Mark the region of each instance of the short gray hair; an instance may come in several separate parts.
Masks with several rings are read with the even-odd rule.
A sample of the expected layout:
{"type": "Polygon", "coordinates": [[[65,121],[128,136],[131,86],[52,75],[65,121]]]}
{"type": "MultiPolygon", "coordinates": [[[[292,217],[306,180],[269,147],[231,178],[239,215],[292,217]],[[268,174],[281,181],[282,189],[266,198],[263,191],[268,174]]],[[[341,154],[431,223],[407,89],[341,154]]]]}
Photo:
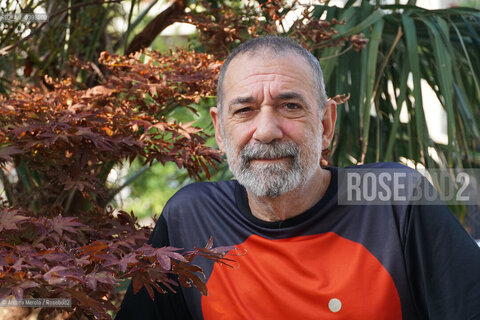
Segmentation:
{"type": "Polygon", "coordinates": [[[219,75],[217,86],[217,106],[220,116],[222,115],[222,107],[224,96],[224,83],[226,72],[231,61],[238,55],[246,53],[254,54],[261,50],[265,50],[268,52],[279,55],[288,52],[292,52],[304,58],[310,66],[312,73],[314,82],[313,87],[314,91],[317,92],[317,102],[320,109],[323,109],[327,102],[327,97],[324,84],[323,73],[317,58],[295,41],[291,39],[287,38],[272,36],[266,36],[252,39],[245,42],[231,52],[230,54],[224,62],[219,75]]]}

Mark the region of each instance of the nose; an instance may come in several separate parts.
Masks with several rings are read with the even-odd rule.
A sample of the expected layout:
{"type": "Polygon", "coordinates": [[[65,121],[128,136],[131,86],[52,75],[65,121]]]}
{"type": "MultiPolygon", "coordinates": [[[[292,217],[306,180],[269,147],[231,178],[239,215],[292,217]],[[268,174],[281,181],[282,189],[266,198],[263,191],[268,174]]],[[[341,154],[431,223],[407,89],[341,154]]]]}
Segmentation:
{"type": "Polygon", "coordinates": [[[256,117],[255,122],[255,130],[252,137],[256,140],[263,143],[269,143],[277,139],[279,140],[283,138],[283,133],[280,126],[279,120],[276,116],[274,111],[270,108],[262,108],[256,117]]]}

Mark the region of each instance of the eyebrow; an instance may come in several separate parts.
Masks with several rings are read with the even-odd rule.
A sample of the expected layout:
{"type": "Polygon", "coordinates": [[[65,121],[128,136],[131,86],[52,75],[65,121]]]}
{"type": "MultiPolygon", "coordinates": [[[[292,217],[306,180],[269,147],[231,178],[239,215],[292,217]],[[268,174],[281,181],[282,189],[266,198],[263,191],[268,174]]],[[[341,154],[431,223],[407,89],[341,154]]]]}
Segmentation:
{"type": "Polygon", "coordinates": [[[290,91],[292,92],[287,92],[279,94],[275,99],[275,101],[294,100],[300,101],[302,104],[306,105],[307,103],[303,96],[300,94],[296,92],[290,91]]]}
{"type": "MultiPolygon", "coordinates": [[[[297,100],[301,102],[302,104],[307,105],[306,101],[302,95],[296,92],[292,91],[291,92],[287,92],[281,93],[273,100],[276,102],[287,100],[297,100]]],[[[234,99],[229,103],[228,107],[228,111],[231,111],[232,109],[235,105],[239,105],[251,103],[255,101],[254,97],[252,96],[248,96],[244,97],[239,97],[234,99]]]]}

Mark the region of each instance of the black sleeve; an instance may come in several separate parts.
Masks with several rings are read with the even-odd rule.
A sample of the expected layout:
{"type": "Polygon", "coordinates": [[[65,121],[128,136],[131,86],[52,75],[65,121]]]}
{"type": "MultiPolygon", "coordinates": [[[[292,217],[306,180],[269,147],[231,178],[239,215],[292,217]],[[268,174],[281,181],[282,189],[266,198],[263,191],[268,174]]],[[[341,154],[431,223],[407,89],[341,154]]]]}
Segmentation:
{"type": "Polygon", "coordinates": [[[467,320],[480,319],[480,249],[445,205],[410,205],[409,210],[409,215],[405,230],[405,258],[410,287],[421,319],[463,319],[467,320]]]}
{"type": "MultiPolygon", "coordinates": [[[[155,299],[153,302],[144,287],[137,294],[133,294],[133,288],[131,283],[130,283],[120,309],[115,318],[117,320],[124,320],[139,319],[143,320],[178,319],[191,319],[185,300],[180,289],[176,290],[178,293],[173,293],[167,290],[167,293],[163,294],[155,291],[155,299]]],[[[165,219],[161,215],[148,241],[154,247],[159,247],[168,246],[168,231],[165,219]]]]}

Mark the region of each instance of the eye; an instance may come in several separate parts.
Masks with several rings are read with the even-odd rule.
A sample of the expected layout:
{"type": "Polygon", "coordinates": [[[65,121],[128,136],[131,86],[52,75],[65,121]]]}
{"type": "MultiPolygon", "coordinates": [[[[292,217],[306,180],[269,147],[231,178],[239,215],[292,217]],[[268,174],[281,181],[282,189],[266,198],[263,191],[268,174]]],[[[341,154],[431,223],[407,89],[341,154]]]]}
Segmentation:
{"type": "Polygon", "coordinates": [[[250,107],[244,107],[234,111],[234,115],[239,115],[247,113],[251,111],[253,109],[250,107]]]}
{"type": "Polygon", "coordinates": [[[284,108],[291,111],[295,111],[301,109],[301,106],[295,103],[288,103],[284,105],[284,108]]]}

